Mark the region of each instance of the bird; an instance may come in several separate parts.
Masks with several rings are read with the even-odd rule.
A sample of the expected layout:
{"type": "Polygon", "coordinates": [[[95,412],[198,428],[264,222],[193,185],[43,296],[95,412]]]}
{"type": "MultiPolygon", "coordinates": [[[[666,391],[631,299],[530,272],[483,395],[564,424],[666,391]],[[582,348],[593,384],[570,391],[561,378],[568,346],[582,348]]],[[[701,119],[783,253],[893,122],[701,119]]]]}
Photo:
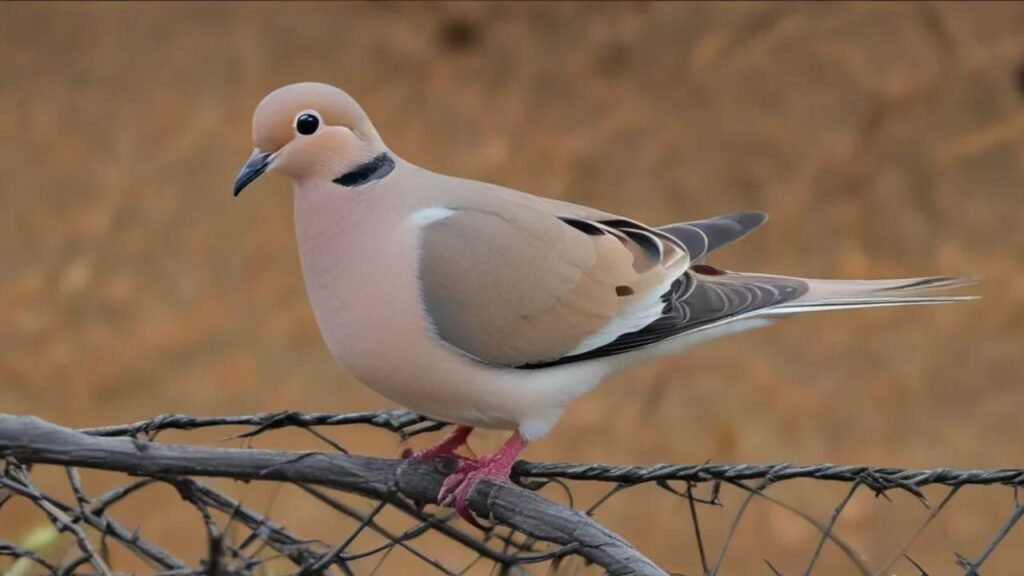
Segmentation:
{"type": "Polygon", "coordinates": [[[814,311],[954,302],[972,297],[929,294],[931,290],[957,288],[977,281],[972,277],[941,276],[882,280],[824,280],[724,270],[707,263],[713,253],[747,235],[765,221],[767,215],[753,211],[652,227],[630,218],[489,183],[432,172],[399,157],[385,143],[363,108],[343,89],[316,81],[278,87],[255,107],[252,123],[253,152],[233,183],[235,197],[264,173],[280,173],[291,179],[299,254],[308,299],[328,350],[357,379],[394,403],[456,427],[437,445],[411,455],[415,459],[455,458],[457,466],[445,479],[436,500],[475,524],[466,500],[473,485],[484,480],[507,482],[514,462],[529,443],[548,434],[568,405],[615,372],[724,336],[770,324],[783,317],[814,311]],[[493,454],[466,456],[460,454],[474,428],[509,430],[510,438],[493,454]]]}

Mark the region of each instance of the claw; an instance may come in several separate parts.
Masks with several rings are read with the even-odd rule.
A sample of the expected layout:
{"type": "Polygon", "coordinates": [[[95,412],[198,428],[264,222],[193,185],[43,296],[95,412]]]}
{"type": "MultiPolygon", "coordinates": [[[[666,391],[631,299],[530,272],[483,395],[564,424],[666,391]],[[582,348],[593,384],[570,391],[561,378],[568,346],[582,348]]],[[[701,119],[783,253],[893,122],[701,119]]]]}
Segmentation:
{"type": "Polygon", "coordinates": [[[517,431],[497,453],[477,458],[460,458],[457,469],[445,479],[437,497],[438,505],[454,508],[461,518],[481,530],[488,530],[475,519],[468,507],[468,495],[473,486],[481,480],[490,480],[500,482],[508,482],[512,466],[517,456],[526,446],[525,440],[517,431]]]}
{"type": "Polygon", "coordinates": [[[482,530],[488,529],[480,524],[469,510],[468,495],[473,486],[478,482],[486,479],[507,482],[509,470],[503,470],[500,465],[495,467],[494,456],[475,459],[466,459],[460,462],[458,470],[446,478],[438,495],[438,503],[442,506],[454,508],[458,515],[472,525],[482,530]]]}

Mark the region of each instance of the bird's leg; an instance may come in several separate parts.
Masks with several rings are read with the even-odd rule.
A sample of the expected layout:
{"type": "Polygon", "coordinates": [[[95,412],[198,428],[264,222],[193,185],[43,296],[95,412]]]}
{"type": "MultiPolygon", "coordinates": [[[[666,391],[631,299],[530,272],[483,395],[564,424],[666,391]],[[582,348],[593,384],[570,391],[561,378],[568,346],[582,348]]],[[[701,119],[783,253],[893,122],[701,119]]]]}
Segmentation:
{"type": "Polygon", "coordinates": [[[438,504],[453,507],[461,517],[477,527],[481,527],[472,516],[468,509],[467,496],[472,487],[480,480],[489,480],[507,483],[514,461],[527,445],[527,441],[517,430],[497,453],[478,457],[462,459],[456,471],[446,478],[438,495],[438,504]]]}
{"type": "Polygon", "coordinates": [[[453,457],[461,459],[462,457],[456,454],[456,450],[465,445],[469,436],[473,429],[472,427],[459,425],[453,430],[438,444],[430,448],[414,453],[408,450],[402,455],[405,457],[410,457],[420,461],[428,461],[440,457],[453,457]]]}

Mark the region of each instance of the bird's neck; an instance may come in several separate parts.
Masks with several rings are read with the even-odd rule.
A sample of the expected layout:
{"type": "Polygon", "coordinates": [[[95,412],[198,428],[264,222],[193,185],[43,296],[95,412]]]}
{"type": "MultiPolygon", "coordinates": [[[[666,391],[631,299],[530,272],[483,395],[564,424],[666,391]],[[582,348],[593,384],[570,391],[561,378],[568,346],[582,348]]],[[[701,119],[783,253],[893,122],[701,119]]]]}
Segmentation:
{"type": "Polygon", "coordinates": [[[338,282],[344,270],[358,269],[358,261],[368,239],[368,233],[373,220],[368,213],[367,199],[362,191],[349,189],[330,181],[313,183],[307,182],[296,182],[294,196],[296,231],[302,267],[310,297],[315,305],[318,294],[338,282]]]}

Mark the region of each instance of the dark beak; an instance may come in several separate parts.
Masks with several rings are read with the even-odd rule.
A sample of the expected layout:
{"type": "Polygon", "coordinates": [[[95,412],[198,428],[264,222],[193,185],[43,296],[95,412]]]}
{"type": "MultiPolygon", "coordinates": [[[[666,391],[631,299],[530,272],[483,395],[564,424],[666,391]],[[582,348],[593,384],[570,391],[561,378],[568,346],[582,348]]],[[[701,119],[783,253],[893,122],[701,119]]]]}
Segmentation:
{"type": "Polygon", "coordinates": [[[265,172],[271,162],[273,154],[268,152],[267,153],[261,152],[257,147],[238,175],[234,183],[233,194],[237,197],[243,189],[265,172]]]}

